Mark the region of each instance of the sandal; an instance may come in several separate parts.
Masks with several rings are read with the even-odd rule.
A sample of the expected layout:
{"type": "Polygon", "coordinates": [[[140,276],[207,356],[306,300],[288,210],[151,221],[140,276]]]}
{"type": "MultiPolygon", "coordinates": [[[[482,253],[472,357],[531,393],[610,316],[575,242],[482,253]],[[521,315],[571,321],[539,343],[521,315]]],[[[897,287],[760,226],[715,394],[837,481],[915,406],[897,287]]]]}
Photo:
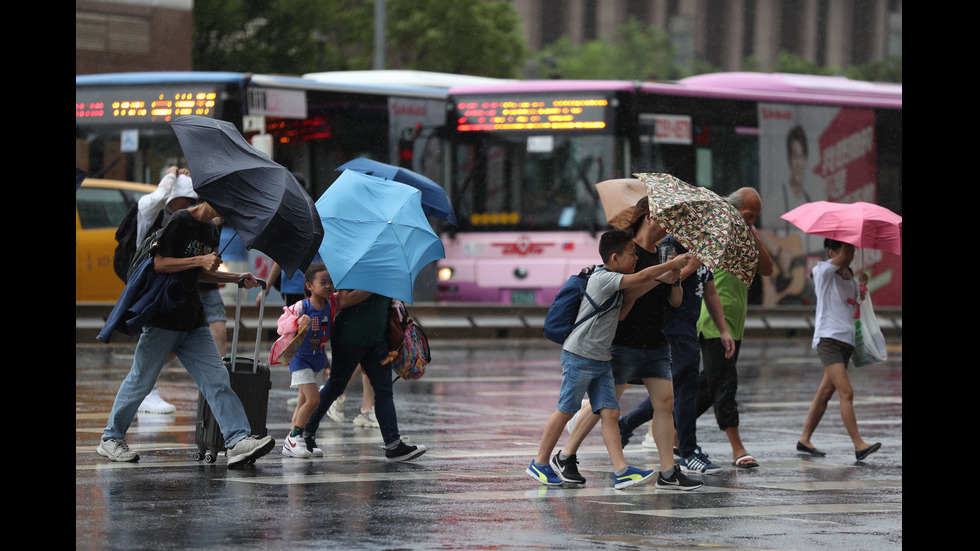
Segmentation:
{"type": "Polygon", "coordinates": [[[746,454],[736,459],[732,464],[734,467],[749,469],[758,467],[759,465],[753,456],[746,454]]]}

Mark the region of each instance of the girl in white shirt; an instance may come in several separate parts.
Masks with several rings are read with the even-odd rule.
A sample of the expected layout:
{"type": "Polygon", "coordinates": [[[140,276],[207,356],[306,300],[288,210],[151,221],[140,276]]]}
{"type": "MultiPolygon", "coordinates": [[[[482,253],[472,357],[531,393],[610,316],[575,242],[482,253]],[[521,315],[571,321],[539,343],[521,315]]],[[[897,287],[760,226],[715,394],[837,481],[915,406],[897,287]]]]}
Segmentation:
{"type": "Polygon", "coordinates": [[[855,346],[855,312],[866,295],[868,276],[862,272],[857,282],[849,265],[853,261],[855,249],[853,245],[826,238],[824,245],[829,259],[818,264],[812,272],[817,297],[816,322],[813,343],[824,367],[824,375],[809,409],[797,450],[816,456],[824,456],[825,452],[813,447],[810,439],[821,419],[831,398],[836,391],[839,397],[841,417],[854,446],[856,459],[860,461],[880,449],[881,443],[869,444],[862,439],[858,430],[853,404],[854,392],[848,377],[846,369],[855,346]]]}

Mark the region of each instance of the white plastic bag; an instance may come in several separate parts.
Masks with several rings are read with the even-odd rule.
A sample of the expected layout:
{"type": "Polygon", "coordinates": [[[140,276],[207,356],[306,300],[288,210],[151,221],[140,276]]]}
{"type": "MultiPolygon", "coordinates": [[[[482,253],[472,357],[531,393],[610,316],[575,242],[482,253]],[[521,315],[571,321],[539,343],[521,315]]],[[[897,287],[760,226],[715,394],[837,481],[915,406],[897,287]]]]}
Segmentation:
{"type": "Polygon", "coordinates": [[[887,353],[884,338],[873,308],[870,295],[859,305],[860,317],[855,320],[856,332],[856,342],[853,356],[854,366],[859,367],[869,365],[887,360],[887,353]]]}

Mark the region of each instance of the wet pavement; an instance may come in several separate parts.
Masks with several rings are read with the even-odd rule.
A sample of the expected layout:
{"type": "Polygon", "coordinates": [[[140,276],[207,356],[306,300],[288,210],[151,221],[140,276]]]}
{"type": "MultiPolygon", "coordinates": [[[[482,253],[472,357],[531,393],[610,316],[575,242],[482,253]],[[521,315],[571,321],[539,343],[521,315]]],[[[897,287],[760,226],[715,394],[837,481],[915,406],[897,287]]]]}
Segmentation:
{"type": "MultiPolygon", "coordinates": [[[[652,482],[625,490],[613,490],[609,460],[596,429],[578,454],[586,485],[540,486],[523,472],[537,449],[544,423],[555,407],[560,381],[559,346],[544,340],[432,341],[433,361],[422,380],[396,382],[395,397],[401,434],[429,450],[413,462],[390,464],[384,461],[379,430],[352,425],[361,397],[359,380],[348,387],[344,425],[325,419],[317,437],[326,457],[310,459],[287,458],[279,454],[292,412],[286,369],[274,366],[268,422],[278,446],[253,466],[230,471],[223,455],[210,464],[193,459],[197,387],[176,360],[165,368],[158,385],[163,396],[178,407],[175,415],[138,415],[129,433],[129,445],[141,455],[138,463],[109,463],[94,453],[116,390],[128,370],[133,348],[125,345],[77,345],[76,350],[76,549],[595,549],[873,549],[902,548],[902,354],[900,338],[889,341],[890,359],[882,364],[849,370],[856,393],[856,411],[863,438],[883,447],[864,462],[857,462],[833,399],[812,442],[829,454],[817,459],[797,453],[795,445],[822,371],[807,339],[746,339],[739,359],[741,436],[761,467],[749,471],[731,466],[731,449],[709,410],[698,422],[699,443],[723,471],[701,477],[705,487],[692,492],[657,490],[652,482]]],[[[654,469],[659,461],[657,452],[642,448],[642,428],[624,450],[628,463],[654,469]]],[[[624,410],[644,398],[639,386],[623,395],[624,410]]]]}

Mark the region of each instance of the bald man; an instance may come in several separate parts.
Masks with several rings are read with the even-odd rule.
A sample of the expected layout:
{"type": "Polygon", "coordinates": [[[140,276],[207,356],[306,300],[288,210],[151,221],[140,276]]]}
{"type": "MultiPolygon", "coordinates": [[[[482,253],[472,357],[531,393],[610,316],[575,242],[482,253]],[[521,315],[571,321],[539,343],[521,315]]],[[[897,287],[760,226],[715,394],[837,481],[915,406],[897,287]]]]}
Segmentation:
{"type": "MultiPolygon", "coordinates": [[[[704,303],[697,326],[704,367],[701,373],[697,409],[698,417],[713,406],[718,427],[727,435],[732,448],[733,467],[750,468],[758,467],[757,461],[747,451],[741,441],[739,431],[739,416],[736,403],[737,379],[736,365],[743,333],[747,307],[748,286],[734,275],[724,270],[716,270],[714,274],[715,287],[722,304],[728,332],[735,343],[735,353],[726,359],[724,342],[704,303]]],[[[754,188],[741,188],[726,198],[739,212],[748,225],[755,240],[759,253],[757,272],[765,277],[773,273],[773,261],[760,240],[755,225],[762,211],[762,199],[754,188]]]]}

